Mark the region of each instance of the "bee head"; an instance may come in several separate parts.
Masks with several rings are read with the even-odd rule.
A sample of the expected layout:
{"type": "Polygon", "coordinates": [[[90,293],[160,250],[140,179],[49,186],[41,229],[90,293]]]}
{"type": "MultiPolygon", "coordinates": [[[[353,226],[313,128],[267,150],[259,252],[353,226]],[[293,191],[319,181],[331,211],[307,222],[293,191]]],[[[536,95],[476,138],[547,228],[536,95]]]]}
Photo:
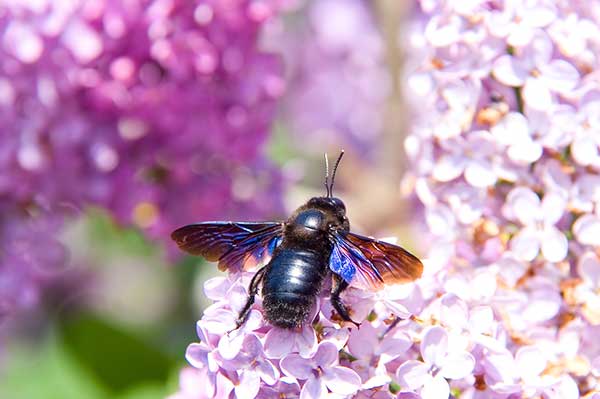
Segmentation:
{"type": "Polygon", "coordinates": [[[329,170],[327,154],[325,154],[326,171],[325,178],[326,196],[312,198],[304,205],[297,209],[290,219],[288,225],[290,229],[295,229],[300,234],[304,235],[306,238],[313,235],[317,236],[323,233],[328,233],[334,230],[349,231],[349,223],[346,214],[346,207],[342,200],[332,195],[334,181],[337,168],[344,154],[342,150],[335,164],[330,182],[329,177],[329,170]]]}
{"type": "Polygon", "coordinates": [[[305,205],[298,209],[295,220],[297,223],[324,231],[328,231],[331,229],[341,229],[345,230],[349,229],[349,224],[346,215],[346,207],[342,200],[336,197],[313,197],[305,205]]]}
{"type": "Polygon", "coordinates": [[[344,216],[346,212],[346,208],[344,202],[340,199],[336,197],[315,197],[310,199],[306,205],[309,207],[322,209],[323,211],[344,216]]]}

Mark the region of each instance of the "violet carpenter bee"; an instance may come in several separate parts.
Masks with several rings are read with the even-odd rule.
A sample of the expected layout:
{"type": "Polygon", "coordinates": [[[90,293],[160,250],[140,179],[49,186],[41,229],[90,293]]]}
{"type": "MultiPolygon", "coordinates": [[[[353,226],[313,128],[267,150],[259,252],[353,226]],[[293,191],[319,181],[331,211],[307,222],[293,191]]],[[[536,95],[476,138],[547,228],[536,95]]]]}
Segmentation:
{"type": "Polygon", "coordinates": [[[371,238],[351,233],[344,203],[332,193],[336,170],[343,156],[343,150],[336,161],[330,181],[326,154],[325,197],[314,197],[295,211],[286,221],[274,222],[206,222],[188,225],[178,229],[172,233],[172,238],[182,250],[195,255],[200,255],[211,261],[217,261],[220,270],[246,270],[258,264],[264,264],[252,278],[249,288],[249,297],[239,316],[237,323],[238,327],[243,324],[261,287],[265,319],[275,326],[288,329],[300,327],[305,322],[328,275],[332,277],[331,304],[342,319],[353,323],[348,310],[341,300],[339,295],[350,285],[365,289],[380,289],[386,284],[403,283],[413,281],[421,276],[423,268],[421,261],[401,247],[371,238]]]}

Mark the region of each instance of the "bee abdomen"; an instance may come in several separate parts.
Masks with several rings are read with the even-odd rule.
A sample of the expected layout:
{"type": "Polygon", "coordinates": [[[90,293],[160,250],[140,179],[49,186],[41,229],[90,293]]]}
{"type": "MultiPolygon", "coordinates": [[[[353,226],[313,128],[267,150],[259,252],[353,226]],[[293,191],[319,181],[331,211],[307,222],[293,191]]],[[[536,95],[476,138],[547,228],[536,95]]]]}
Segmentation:
{"type": "Polygon", "coordinates": [[[293,328],[302,325],[315,302],[316,297],[320,291],[327,268],[326,262],[328,254],[304,250],[282,248],[272,259],[263,281],[263,305],[267,320],[274,325],[283,328],[293,328]]]}

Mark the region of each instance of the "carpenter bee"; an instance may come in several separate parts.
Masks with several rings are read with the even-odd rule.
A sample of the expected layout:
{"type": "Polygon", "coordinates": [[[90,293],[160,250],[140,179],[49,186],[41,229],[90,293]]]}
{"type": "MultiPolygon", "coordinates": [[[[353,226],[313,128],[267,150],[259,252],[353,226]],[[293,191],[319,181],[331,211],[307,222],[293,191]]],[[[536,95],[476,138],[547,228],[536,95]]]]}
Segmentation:
{"type": "Polygon", "coordinates": [[[325,155],[326,171],[325,178],[326,196],[312,198],[305,204],[299,207],[286,221],[274,222],[206,222],[188,225],[174,231],[171,237],[181,249],[194,255],[200,255],[210,261],[217,261],[220,270],[245,270],[263,264],[251,280],[247,302],[239,314],[237,327],[243,324],[261,286],[265,319],[276,327],[291,329],[299,327],[305,322],[328,275],[332,277],[331,304],[343,320],[356,324],[351,318],[348,310],[339,296],[349,285],[365,289],[380,289],[386,284],[403,283],[413,281],[421,276],[423,268],[421,261],[401,247],[371,238],[351,233],[344,203],[332,193],[336,171],[344,153],[342,150],[335,164],[330,181],[327,155],[325,155]]]}

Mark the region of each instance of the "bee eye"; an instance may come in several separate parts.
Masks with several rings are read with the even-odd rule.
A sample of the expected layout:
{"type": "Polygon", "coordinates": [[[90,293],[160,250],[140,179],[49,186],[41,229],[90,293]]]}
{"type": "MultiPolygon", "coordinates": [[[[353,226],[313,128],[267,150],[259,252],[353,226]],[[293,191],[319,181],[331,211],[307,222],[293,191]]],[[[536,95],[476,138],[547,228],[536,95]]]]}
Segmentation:
{"type": "Polygon", "coordinates": [[[312,209],[313,210],[307,210],[300,213],[296,218],[296,223],[311,229],[318,230],[321,225],[323,221],[324,216],[320,211],[312,209]]]}
{"type": "Polygon", "coordinates": [[[342,209],[345,213],[346,209],[346,208],[344,204],[339,198],[334,197],[329,199],[331,204],[335,207],[339,209],[342,209]]]}

